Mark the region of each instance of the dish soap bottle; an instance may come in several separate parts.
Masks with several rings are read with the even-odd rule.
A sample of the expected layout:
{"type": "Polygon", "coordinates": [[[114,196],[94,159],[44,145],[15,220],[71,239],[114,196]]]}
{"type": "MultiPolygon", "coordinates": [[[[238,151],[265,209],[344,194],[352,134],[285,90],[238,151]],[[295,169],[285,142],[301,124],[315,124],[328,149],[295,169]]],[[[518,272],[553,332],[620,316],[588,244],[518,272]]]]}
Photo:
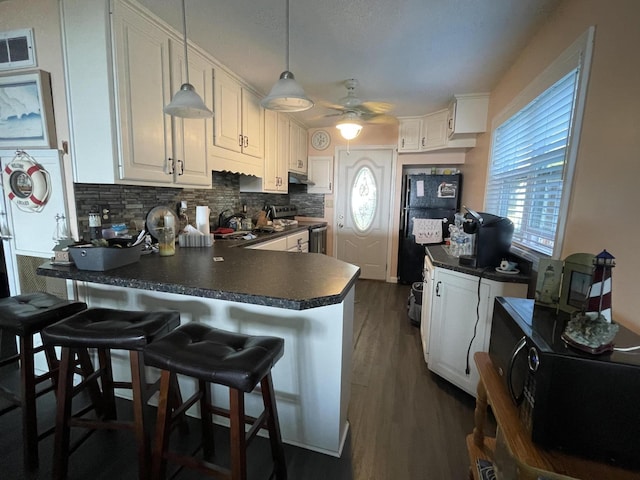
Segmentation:
{"type": "Polygon", "coordinates": [[[183,233],[185,229],[189,223],[187,213],[186,215],[187,207],[187,201],[181,201],[179,205],[178,212],[178,225],[179,233],[183,233]]]}

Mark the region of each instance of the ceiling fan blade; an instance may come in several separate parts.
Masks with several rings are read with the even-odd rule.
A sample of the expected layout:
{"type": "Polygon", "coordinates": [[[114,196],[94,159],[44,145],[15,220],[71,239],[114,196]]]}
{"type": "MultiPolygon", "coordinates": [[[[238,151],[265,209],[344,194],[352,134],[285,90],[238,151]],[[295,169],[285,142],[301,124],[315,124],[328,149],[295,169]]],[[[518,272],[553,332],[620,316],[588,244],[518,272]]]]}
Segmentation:
{"type": "Polygon", "coordinates": [[[372,115],[368,116],[368,115],[363,116],[363,118],[367,123],[371,124],[390,125],[394,125],[398,124],[397,118],[391,115],[380,114],[378,115],[372,115]]]}
{"type": "Polygon", "coordinates": [[[338,104],[322,100],[318,101],[318,105],[323,107],[326,108],[343,111],[345,106],[338,104]]]}
{"type": "Polygon", "coordinates": [[[359,108],[363,110],[367,109],[367,113],[378,114],[382,114],[387,113],[393,109],[393,104],[386,102],[370,101],[366,101],[361,104],[359,108]]]}

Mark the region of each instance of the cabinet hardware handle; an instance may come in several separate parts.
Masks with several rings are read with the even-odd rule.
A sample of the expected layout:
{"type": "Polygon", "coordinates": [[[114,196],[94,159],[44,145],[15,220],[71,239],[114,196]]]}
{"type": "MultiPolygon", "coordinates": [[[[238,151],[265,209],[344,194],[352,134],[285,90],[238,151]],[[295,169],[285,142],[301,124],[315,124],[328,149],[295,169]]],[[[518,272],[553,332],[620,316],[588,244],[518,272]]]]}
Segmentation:
{"type": "Polygon", "coordinates": [[[172,158],[168,158],[168,174],[172,175],[174,172],[174,159],[172,158]]]}
{"type": "Polygon", "coordinates": [[[441,281],[438,281],[436,285],[436,296],[439,297],[440,297],[440,289],[441,281]]]}
{"type": "Polygon", "coordinates": [[[425,147],[425,137],[423,136],[421,140],[422,147],[425,147]]]}
{"type": "Polygon", "coordinates": [[[179,159],[176,161],[180,168],[179,169],[178,175],[180,176],[184,174],[184,161],[179,159]]]}
{"type": "Polygon", "coordinates": [[[245,148],[249,146],[248,136],[244,136],[244,146],[245,148]]]}
{"type": "Polygon", "coordinates": [[[332,188],[332,182],[329,182],[329,189],[331,192],[332,188]]]}
{"type": "Polygon", "coordinates": [[[405,140],[403,137],[402,140],[401,145],[403,149],[405,145],[405,140]]]}
{"type": "Polygon", "coordinates": [[[448,128],[449,130],[453,130],[453,118],[449,118],[448,123],[448,128]]]}
{"type": "Polygon", "coordinates": [[[243,145],[243,136],[241,133],[239,136],[239,146],[242,147],[243,145]]]}

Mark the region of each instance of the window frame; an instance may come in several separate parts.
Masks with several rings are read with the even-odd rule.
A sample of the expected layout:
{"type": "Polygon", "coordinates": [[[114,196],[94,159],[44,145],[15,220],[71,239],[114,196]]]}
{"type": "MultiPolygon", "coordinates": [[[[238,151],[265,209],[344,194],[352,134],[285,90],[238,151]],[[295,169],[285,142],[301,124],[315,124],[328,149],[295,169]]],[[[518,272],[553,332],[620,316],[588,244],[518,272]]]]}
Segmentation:
{"type": "MultiPolygon", "coordinates": [[[[551,258],[560,258],[561,255],[570,203],[571,191],[580,139],[581,128],[586,100],[587,87],[589,78],[595,33],[595,26],[590,26],[582,35],[531,82],[499,113],[492,118],[491,129],[491,139],[487,166],[485,186],[485,195],[491,179],[490,175],[493,162],[493,154],[497,128],[513,117],[558,81],[577,67],[579,69],[574,107],[570,128],[571,134],[567,143],[566,161],[564,166],[562,194],[558,216],[553,251],[551,258]]],[[[512,243],[512,249],[537,263],[537,259],[549,256],[522,244],[512,243]]],[[[486,210],[486,196],[483,204],[486,210]]]]}

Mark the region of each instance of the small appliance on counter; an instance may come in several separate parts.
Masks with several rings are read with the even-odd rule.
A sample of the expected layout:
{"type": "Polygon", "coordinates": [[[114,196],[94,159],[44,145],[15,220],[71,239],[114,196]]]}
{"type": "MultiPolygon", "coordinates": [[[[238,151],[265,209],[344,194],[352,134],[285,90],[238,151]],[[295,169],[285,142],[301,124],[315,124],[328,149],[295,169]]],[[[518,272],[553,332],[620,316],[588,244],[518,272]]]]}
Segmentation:
{"type": "Polygon", "coordinates": [[[548,307],[536,305],[532,299],[498,297],[495,302],[491,330],[489,353],[494,367],[502,378],[519,412],[519,418],[534,442],[542,446],[634,469],[640,468],[640,413],[640,358],[636,351],[624,351],[624,347],[640,346],[640,336],[621,326],[612,342],[623,350],[598,355],[589,354],[568,345],[561,337],[571,314],[548,307]]]}
{"type": "Polygon", "coordinates": [[[490,267],[498,267],[503,259],[509,255],[514,228],[513,222],[507,218],[488,213],[474,211],[464,206],[467,211],[465,215],[465,222],[463,226],[465,234],[475,234],[474,246],[474,255],[461,255],[459,258],[460,265],[465,265],[479,268],[490,267]]]}

